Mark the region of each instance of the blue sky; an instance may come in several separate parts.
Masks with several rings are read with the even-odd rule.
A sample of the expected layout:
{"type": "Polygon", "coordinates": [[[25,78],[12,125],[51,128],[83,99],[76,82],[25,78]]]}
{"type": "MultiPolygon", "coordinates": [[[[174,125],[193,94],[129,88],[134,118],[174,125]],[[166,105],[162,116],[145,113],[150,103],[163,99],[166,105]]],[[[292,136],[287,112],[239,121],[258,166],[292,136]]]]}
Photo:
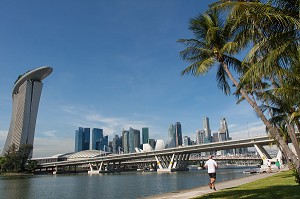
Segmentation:
{"type": "Polygon", "coordinates": [[[181,122],[183,134],[195,139],[195,131],[202,128],[202,120],[205,116],[209,117],[212,132],[216,132],[219,128],[219,121],[223,116],[227,119],[230,135],[235,139],[264,134],[264,127],[248,104],[244,103],[236,105],[236,100],[234,96],[226,96],[217,87],[214,69],[206,75],[197,78],[193,76],[181,76],[180,72],[189,64],[180,59],[179,53],[185,47],[175,41],[182,38],[193,38],[192,34],[188,29],[188,20],[205,11],[212,1],[196,0],[192,1],[180,0],[91,0],[84,1],[70,0],[37,0],[19,1],[11,0],[9,1],[0,1],[0,74],[0,148],[3,148],[10,122],[12,105],[11,93],[14,82],[19,75],[31,69],[46,65],[53,67],[53,73],[45,79],[39,108],[34,145],[34,157],[49,156],[74,150],[74,139],[75,131],[79,126],[93,128],[104,128],[104,135],[109,135],[110,141],[115,134],[121,135],[122,129],[149,127],[150,138],[166,140],[169,125],[176,122],[181,122]]]}

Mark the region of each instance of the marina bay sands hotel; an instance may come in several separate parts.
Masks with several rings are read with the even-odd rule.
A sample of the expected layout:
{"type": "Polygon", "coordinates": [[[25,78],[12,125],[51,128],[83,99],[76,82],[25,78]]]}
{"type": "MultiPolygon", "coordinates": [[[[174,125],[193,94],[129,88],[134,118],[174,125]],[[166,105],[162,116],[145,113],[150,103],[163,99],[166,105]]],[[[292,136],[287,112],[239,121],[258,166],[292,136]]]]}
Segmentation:
{"type": "Polygon", "coordinates": [[[12,147],[13,143],[17,149],[24,144],[29,144],[33,145],[34,139],[35,129],[39,103],[43,84],[42,80],[52,73],[53,69],[50,67],[45,66],[29,71],[23,75],[15,82],[12,93],[13,104],[12,109],[12,114],[11,121],[7,137],[4,147],[2,151],[2,155],[4,155],[11,145],[12,147]]]}

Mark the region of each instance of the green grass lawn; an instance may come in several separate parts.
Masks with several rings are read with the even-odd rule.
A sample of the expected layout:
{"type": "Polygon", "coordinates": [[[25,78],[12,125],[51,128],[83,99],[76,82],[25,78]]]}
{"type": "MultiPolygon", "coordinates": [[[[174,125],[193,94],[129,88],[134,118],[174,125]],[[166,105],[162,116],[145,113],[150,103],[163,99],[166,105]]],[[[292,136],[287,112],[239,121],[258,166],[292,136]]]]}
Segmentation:
{"type": "Polygon", "coordinates": [[[248,199],[255,199],[260,198],[269,199],[300,199],[300,187],[295,181],[291,171],[284,171],[286,172],[281,172],[272,176],[243,185],[237,187],[220,190],[217,192],[199,197],[194,198],[196,199],[235,199],[239,198],[248,199]]]}

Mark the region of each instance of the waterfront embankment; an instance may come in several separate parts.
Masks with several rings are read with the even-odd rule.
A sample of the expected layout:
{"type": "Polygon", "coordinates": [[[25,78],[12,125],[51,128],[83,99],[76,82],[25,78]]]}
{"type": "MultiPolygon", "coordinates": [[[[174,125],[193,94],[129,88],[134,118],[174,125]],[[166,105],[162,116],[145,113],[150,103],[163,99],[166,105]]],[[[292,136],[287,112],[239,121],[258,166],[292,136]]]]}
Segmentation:
{"type": "Polygon", "coordinates": [[[211,190],[208,186],[201,186],[196,188],[184,190],[176,192],[167,193],[144,198],[145,199],[187,199],[191,198],[198,199],[203,199],[212,198],[219,199],[229,198],[227,199],[236,198],[248,198],[246,199],[255,198],[287,198],[287,199],[300,197],[300,191],[299,186],[294,180],[294,176],[292,175],[292,171],[283,171],[285,172],[255,174],[242,178],[231,180],[225,182],[217,183],[216,186],[218,190],[216,191],[211,190]]]}

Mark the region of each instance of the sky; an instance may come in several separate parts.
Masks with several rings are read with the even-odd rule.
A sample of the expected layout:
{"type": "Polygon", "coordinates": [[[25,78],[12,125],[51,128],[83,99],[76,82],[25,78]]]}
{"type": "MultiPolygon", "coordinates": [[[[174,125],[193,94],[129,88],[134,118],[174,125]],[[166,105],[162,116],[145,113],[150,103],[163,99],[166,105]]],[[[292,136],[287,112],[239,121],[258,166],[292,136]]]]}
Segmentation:
{"type": "Polygon", "coordinates": [[[202,119],[208,116],[212,133],[217,132],[220,127],[220,119],[225,117],[228,124],[230,136],[234,139],[265,135],[265,127],[248,104],[244,102],[237,105],[235,96],[226,96],[217,88],[215,68],[204,76],[196,77],[191,75],[183,76],[179,73],[190,64],[181,59],[179,54],[185,47],[176,40],[194,38],[188,27],[189,20],[206,11],[212,0],[88,0],[84,1],[74,0],[29,0],[25,1],[13,0],[0,1],[0,113],[0,150],[3,149],[11,118],[12,102],[11,94],[14,83],[18,76],[29,70],[43,66],[49,66],[53,68],[52,74],[45,78],[41,97],[36,125],[33,157],[46,157],[75,150],[75,131],[80,127],[91,128],[102,128],[111,141],[115,134],[120,136],[123,129],[149,127],[149,138],[167,140],[169,124],[181,122],[183,135],[195,140],[195,130],[203,128],[202,119]]]}

